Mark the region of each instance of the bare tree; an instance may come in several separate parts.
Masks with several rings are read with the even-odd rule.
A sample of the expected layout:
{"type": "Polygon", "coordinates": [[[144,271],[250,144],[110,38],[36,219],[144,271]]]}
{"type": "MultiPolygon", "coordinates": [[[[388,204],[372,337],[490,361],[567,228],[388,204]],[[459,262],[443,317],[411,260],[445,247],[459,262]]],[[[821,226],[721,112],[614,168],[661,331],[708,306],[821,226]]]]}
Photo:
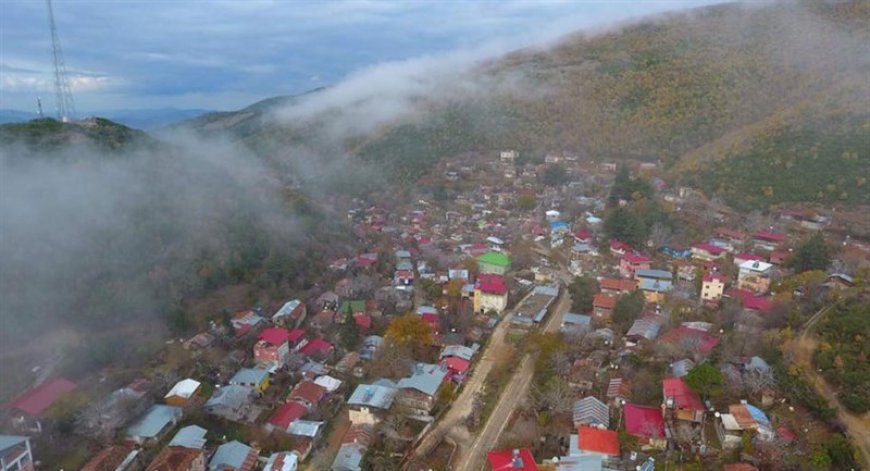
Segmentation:
{"type": "Polygon", "coordinates": [[[671,229],[667,226],[659,222],[653,223],[650,233],[649,239],[654,245],[654,247],[659,247],[667,244],[670,240],[673,234],[671,229]]]}
{"type": "Polygon", "coordinates": [[[753,394],[760,394],[765,390],[773,388],[777,385],[771,371],[766,371],[758,369],[747,370],[743,375],[743,381],[749,391],[753,394]]]}
{"type": "Polygon", "coordinates": [[[547,382],[543,387],[533,386],[533,392],[534,402],[538,410],[548,410],[554,414],[560,414],[568,412],[573,409],[573,401],[574,393],[568,382],[563,377],[555,377],[547,382]]]}

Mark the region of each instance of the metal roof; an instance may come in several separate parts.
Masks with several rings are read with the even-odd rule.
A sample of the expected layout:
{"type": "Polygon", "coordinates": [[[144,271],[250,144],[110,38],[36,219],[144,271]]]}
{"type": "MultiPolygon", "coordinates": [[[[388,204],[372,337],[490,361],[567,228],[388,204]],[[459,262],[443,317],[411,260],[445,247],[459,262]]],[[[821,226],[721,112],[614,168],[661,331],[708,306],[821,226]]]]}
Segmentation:
{"type": "Polygon", "coordinates": [[[196,393],[201,384],[200,382],[189,378],[177,382],[168,393],[163,398],[167,398],[175,396],[187,399],[196,393]]]}
{"type": "Polygon", "coordinates": [[[397,392],[396,389],[388,386],[362,384],[357,387],[347,402],[348,405],[353,405],[371,407],[382,409],[389,409],[392,404],[397,392]]]}
{"type": "Polygon", "coordinates": [[[128,428],[127,434],[132,437],[139,437],[148,438],[155,437],[169,424],[182,417],[182,409],[178,407],[157,404],[153,406],[134,424],[128,428]]]}
{"type": "Polygon", "coordinates": [[[444,379],[447,375],[448,371],[445,366],[438,364],[431,364],[419,363],[415,365],[412,375],[410,377],[400,379],[397,384],[399,388],[408,389],[414,389],[430,396],[434,396],[444,379]]]}
{"type": "Polygon", "coordinates": [[[177,446],[195,449],[202,449],[206,442],[206,437],[207,430],[196,425],[191,425],[180,429],[169,443],[169,446],[177,446]]]}
{"type": "Polygon", "coordinates": [[[316,437],[324,423],[323,421],[296,420],[291,422],[288,428],[287,432],[289,435],[309,437],[312,438],[316,437]]]}
{"type": "Polygon", "coordinates": [[[263,471],[295,471],[298,467],[298,458],[295,453],[287,452],[280,452],[278,453],[273,453],[267,461],[263,471]]]}
{"type": "Polygon", "coordinates": [[[228,381],[233,384],[259,384],[269,376],[268,370],[256,368],[242,368],[228,381]]]}
{"type": "Polygon", "coordinates": [[[573,409],[573,420],[575,424],[598,425],[602,425],[608,428],[610,422],[609,407],[601,401],[591,395],[574,402],[573,409]]]}
{"type": "Polygon", "coordinates": [[[0,435],[0,452],[6,451],[11,448],[26,442],[30,438],[25,436],[0,435]]]}
{"type": "Polygon", "coordinates": [[[234,469],[240,469],[245,462],[252,448],[235,440],[230,442],[220,445],[211,459],[209,463],[208,470],[223,471],[228,467],[234,469]]]}
{"type": "Polygon", "coordinates": [[[363,456],[367,448],[355,443],[347,443],[342,445],[337,454],[331,468],[334,471],[358,471],[361,469],[360,465],[363,456]]]}

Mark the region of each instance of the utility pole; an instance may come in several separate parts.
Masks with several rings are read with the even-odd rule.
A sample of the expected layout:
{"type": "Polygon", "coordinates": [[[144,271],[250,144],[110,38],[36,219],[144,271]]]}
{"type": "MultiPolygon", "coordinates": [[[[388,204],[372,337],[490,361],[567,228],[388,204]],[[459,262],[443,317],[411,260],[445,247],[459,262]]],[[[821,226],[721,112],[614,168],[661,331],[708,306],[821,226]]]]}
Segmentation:
{"type": "Polygon", "coordinates": [[[54,18],[51,0],[46,0],[48,12],[54,70],[54,82],[56,101],[57,118],[63,122],[67,122],[75,118],[75,106],[71,90],[67,76],[63,54],[54,18]]]}
{"type": "Polygon", "coordinates": [[[38,116],[40,119],[44,118],[44,116],[41,99],[40,97],[37,97],[38,116]]]}

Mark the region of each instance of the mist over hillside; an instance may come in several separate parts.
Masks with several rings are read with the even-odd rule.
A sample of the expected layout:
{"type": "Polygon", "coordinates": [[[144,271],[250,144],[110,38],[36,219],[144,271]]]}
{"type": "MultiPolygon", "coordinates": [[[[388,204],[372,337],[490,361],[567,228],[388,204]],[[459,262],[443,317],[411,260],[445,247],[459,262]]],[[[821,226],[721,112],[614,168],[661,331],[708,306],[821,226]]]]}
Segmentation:
{"type": "Polygon", "coordinates": [[[341,83],[300,96],[271,99],[236,112],[207,114],[158,133],[158,140],[105,122],[93,128],[49,122],[0,128],[0,286],[2,299],[0,345],[16,347],[43,330],[66,324],[85,330],[107,330],[142,319],[156,319],[177,333],[188,332],[202,320],[186,315],[187,302],[223,287],[247,283],[280,295],[287,287],[303,288],[345,236],[319,202],[334,194],[359,195],[371,190],[398,191],[409,186],[442,158],[470,151],[512,148],[530,156],[566,149],[591,160],[639,158],[660,160],[671,169],[673,181],[697,185],[741,208],[763,208],[775,202],[806,200],[870,203],[870,192],[861,191],[870,171],[867,140],[870,103],[867,3],[797,3],[726,5],[666,16],[502,55],[490,50],[475,50],[394,63],[361,71],[341,83]]]}

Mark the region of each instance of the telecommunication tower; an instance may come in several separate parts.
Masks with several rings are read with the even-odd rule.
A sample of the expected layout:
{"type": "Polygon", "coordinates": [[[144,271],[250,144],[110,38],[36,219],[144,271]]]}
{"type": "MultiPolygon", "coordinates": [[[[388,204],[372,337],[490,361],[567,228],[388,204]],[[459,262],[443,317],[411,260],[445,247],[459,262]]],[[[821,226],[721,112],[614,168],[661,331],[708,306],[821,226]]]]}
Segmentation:
{"type": "Polygon", "coordinates": [[[54,18],[51,0],[46,0],[48,11],[54,69],[54,81],[56,100],[56,110],[58,119],[65,122],[75,119],[75,106],[67,75],[61,46],[54,18]]]}

